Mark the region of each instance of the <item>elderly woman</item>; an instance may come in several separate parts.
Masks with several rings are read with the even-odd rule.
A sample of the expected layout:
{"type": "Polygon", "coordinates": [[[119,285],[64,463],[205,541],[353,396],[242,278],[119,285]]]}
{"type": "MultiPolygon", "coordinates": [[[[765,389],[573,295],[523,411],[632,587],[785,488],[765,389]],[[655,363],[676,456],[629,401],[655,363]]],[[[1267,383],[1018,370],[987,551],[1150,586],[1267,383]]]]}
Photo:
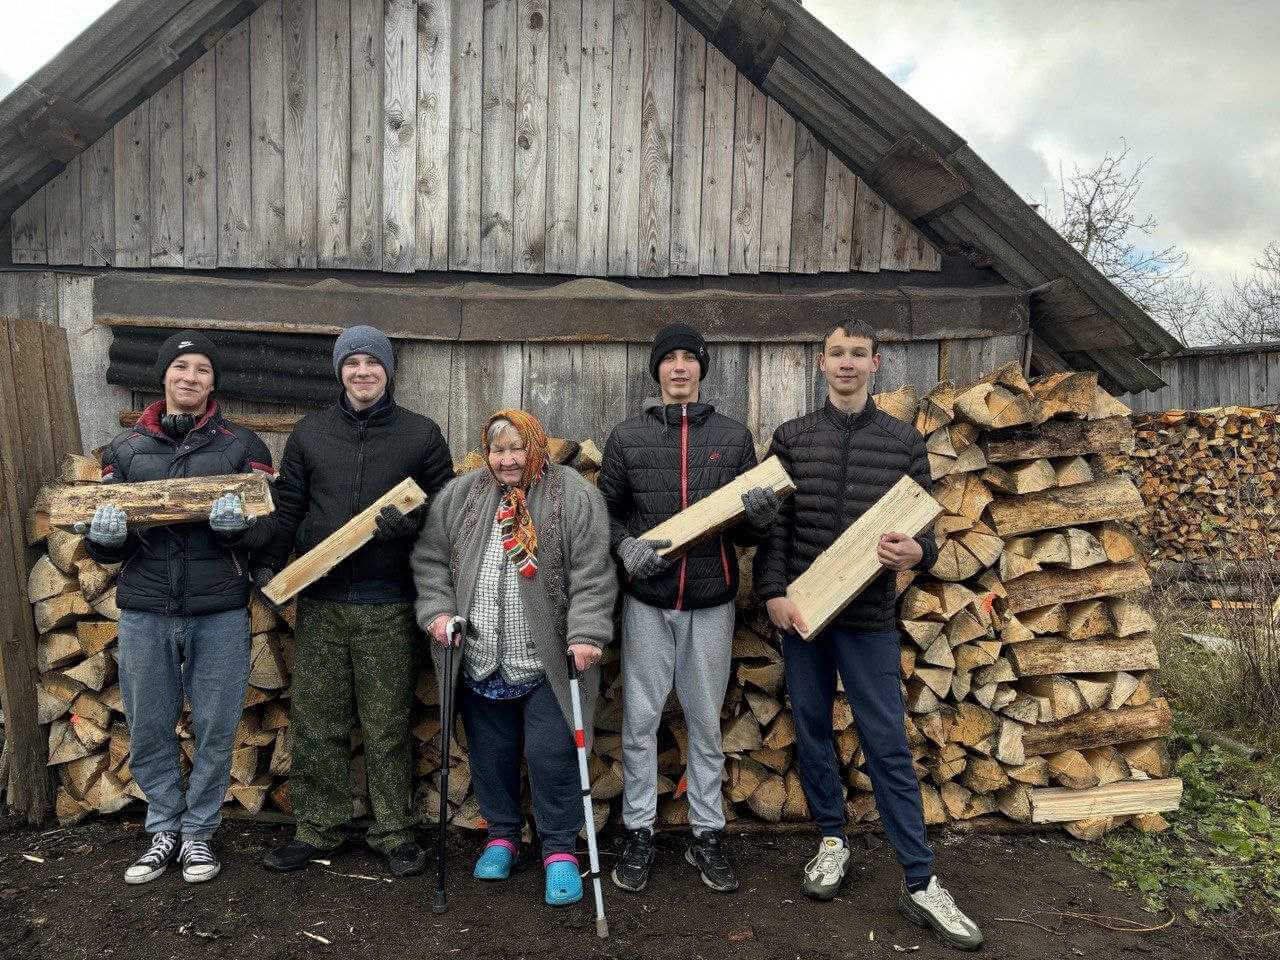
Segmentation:
{"type": "Polygon", "coordinates": [[[417,587],[416,619],[433,640],[432,653],[440,683],[454,683],[469,746],[472,780],[488,832],[488,842],[473,871],[480,880],[505,880],[510,874],[521,837],[520,755],[522,739],[545,870],[545,901],[555,907],[581,900],[582,886],[574,847],[583,822],[565,650],[572,651],[580,672],[584,727],[590,734],[602,647],[612,639],[617,578],[609,550],[608,514],[600,493],[573,469],[548,463],[546,435],[536,417],[519,410],[502,410],[491,418],[482,437],[489,470],[475,470],[452,481],[436,498],[411,559],[417,587]],[[447,622],[457,614],[468,624],[452,677],[441,676],[447,622]]]}

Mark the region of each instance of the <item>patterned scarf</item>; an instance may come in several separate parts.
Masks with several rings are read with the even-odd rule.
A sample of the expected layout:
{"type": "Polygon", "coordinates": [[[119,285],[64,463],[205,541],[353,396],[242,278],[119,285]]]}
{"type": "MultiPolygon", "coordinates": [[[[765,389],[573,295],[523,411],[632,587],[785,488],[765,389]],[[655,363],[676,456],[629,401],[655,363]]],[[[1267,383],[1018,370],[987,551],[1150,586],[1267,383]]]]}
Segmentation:
{"type": "Polygon", "coordinates": [[[542,477],[547,461],[547,437],[537,417],[522,410],[503,409],[494,414],[483,429],[482,441],[487,464],[490,451],[489,429],[496,420],[508,420],[524,441],[527,456],[525,468],[519,484],[508,488],[498,505],[496,519],[502,536],[503,550],[522,576],[532,578],[537,572],[537,534],[527,506],[526,493],[542,477]]]}

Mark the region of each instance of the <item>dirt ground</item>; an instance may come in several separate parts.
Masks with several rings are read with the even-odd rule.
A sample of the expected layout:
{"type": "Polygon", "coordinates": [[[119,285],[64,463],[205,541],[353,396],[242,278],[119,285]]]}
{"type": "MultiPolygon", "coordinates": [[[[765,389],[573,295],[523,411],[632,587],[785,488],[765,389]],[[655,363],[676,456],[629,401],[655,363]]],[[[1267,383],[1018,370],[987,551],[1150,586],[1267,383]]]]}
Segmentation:
{"type": "MultiPolygon", "coordinates": [[[[257,863],[265,848],[288,837],[288,828],[231,822],[219,834],[225,871],[209,885],[187,886],[174,868],[149,886],[127,888],[119,878],[144,841],[137,818],[100,820],[69,830],[42,832],[0,827],[0,958],[148,960],[209,957],[266,960],[310,957],[379,958],[547,958],[825,960],[899,956],[959,956],[895,913],[898,874],[881,836],[855,839],[856,876],[841,898],[825,905],[808,902],[798,891],[800,869],[814,842],[810,835],[730,836],[742,884],[731,898],[706,890],[683,859],[681,837],[662,835],[654,881],[646,895],[624,895],[606,881],[605,896],[611,937],[596,939],[590,896],[578,907],[552,911],[541,902],[541,872],[535,865],[522,867],[506,884],[481,884],[469,876],[479,839],[462,835],[450,839],[450,907],[443,916],[431,913],[435,875],[389,881],[380,860],[360,844],[323,866],[283,877],[266,873],[257,863]]],[[[1195,927],[1181,920],[1158,932],[1119,934],[1061,913],[1099,914],[1153,926],[1166,920],[1143,912],[1133,898],[1070,859],[1071,842],[1054,834],[934,837],[940,875],[988,936],[984,956],[1007,958],[1261,958],[1280,943],[1260,930],[1195,927]]],[[[605,871],[616,857],[616,837],[602,838],[605,871]]]]}

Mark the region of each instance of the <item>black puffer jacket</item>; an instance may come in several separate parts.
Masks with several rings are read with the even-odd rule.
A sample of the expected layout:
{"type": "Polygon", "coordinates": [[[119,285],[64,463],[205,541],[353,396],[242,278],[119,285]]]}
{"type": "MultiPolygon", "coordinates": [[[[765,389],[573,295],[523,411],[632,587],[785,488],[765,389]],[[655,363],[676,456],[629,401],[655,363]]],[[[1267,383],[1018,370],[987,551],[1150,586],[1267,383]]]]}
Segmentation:
{"type": "MultiPolygon", "coordinates": [[[[829,402],[810,414],[784,423],[775,432],[769,454],[778,456],[797,487],[793,496],[784,500],[779,518],[757,551],[753,570],[755,591],[764,600],[784,596],[788,585],[904,475],[908,475],[928,491],[932,484],[924,440],[913,426],[877,409],[870,398],[862,412],[851,415],[840,412],[829,402]]],[[[895,578],[886,570],[832,623],[850,630],[890,630],[896,628],[895,578]]],[[[917,538],[925,554],[917,568],[929,569],[937,558],[931,530],[917,538]]]]}
{"type": "MultiPolygon", "coordinates": [[[[332,406],[303,418],[287,440],[275,493],[276,509],[269,522],[256,524],[252,532],[255,538],[269,533],[266,564],[276,571],[283,567],[292,548],[301,556],[407,477],[412,477],[430,498],[454,476],[450,453],[439,427],[433,420],[396,405],[389,394],[362,415],[352,412],[344,397],[332,406]]],[[[348,603],[410,602],[415,597],[409,560],[417,531],[395,541],[372,540],[306,590],[303,596],[348,603]]],[[[419,527],[427,509],[423,506],[415,514],[419,527]]]]}
{"type": "MultiPolygon", "coordinates": [[[[610,512],[611,544],[614,550],[625,537],[640,535],[728,483],[757,464],[753,439],[745,425],[715,412],[709,403],[683,405],[656,405],[616,426],[607,441],[598,483],[610,512]]],[[[692,549],[662,576],[639,580],[625,579],[624,589],[642,602],[666,609],[695,609],[719,605],[732,599],[737,593],[739,576],[735,546],[753,546],[759,538],[744,521],[692,549]]]]}
{"type": "MultiPolygon", "coordinates": [[[[89,555],[100,563],[124,563],[117,580],[116,604],[121,608],[161,614],[186,616],[215,613],[245,607],[249,596],[249,559],[241,536],[224,537],[214,533],[204,521],[131,530],[121,548],[109,549],[85,539],[89,555]]],[[[272,476],[271,456],[262,440],[252,431],[226,422],[212,402],[207,413],[180,442],[162,432],[159,422],[165,403],[159,400],[146,409],[136,426],[114,438],[102,456],[103,483],[134,482],[251,472],[255,469],[272,476]]]]}

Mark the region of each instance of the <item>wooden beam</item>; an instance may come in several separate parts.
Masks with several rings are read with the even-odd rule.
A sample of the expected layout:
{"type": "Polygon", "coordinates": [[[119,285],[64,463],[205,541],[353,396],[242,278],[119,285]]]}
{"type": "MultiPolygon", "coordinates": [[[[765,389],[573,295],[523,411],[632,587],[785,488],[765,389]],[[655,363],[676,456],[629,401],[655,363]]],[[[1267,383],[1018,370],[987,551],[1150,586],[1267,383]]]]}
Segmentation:
{"type": "Polygon", "coordinates": [[[936,152],[909,134],[895,143],[880,159],[864,179],[887,201],[910,221],[924,218],[954,203],[970,192],[971,184],[936,152]]]}
{"type": "Polygon", "coordinates": [[[903,477],[869,510],[856,520],[788,588],[787,595],[796,605],[810,629],[801,635],[807,640],[826,626],[878,576],[885,570],[876,556],[876,547],[882,534],[897,532],[915,537],[930,526],[942,511],[941,507],[922,487],[909,477],[903,477]]]}
{"type": "Polygon", "coordinates": [[[411,478],[407,478],[283,570],[272,579],[263,592],[276,606],[282,606],[308,586],[326,574],[370,540],[376,530],[375,517],[387,505],[394,505],[403,513],[408,514],[426,503],[426,495],[411,478]]]}
{"type": "Polygon", "coordinates": [[[657,551],[663,557],[675,557],[687,552],[690,548],[740,520],[746,514],[741,496],[754,487],[770,487],[781,498],[794,492],[794,484],[782,466],[777,456],[770,458],[642,535],[646,539],[671,541],[671,546],[657,551]]]}
{"type": "Polygon", "coordinates": [[[1102,453],[1133,453],[1135,438],[1132,424],[1127,417],[1114,417],[1091,421],[1062,420],[1045,422],[1029,430],[1011,429],[987,439],[985,446],[988,463],[1000,463],[1054,457],[1078,456],[1102,453]]]}
{"type": "Polygon", "coordinates": [[[1007,497],[999,497],[988,508],[991,520],[997,534],[1005,538],[1038,531],[1065,528],[1089,523],[1132,519],[1144,515],[1146,508],[1140,493],[1127,476],[1112,476],[1097,481],[1007,497]]]}
{"type": "Polygon", "coordinates": [[[1159,658],[1155,647],[1148,633],[1128,638],[1109,638],[1093,641],[1073,641],[1058,637],[1045,638],[1012,645],[1007,650],[1006,655],[1020,677],[1058,674],[1107,673],[1117,671],[1139,671],[1159,668],[1159,658]]]}
{"type": "Polygon", "coordinates": [[[1093,599],[1098,597],[1118,595],[1150,588],[1150,577],[1141,562],[1132,562],[1123,564],[1102,564],[1078,570],[1050,569],[1027,574],[1005,584],[1007,613],[1015,614],[1055,604],[1093,599]]]}
{"type": "Polygon", "coordinates": [[[1169,737],[1172,733],[1172,718],[1167,699],[1157,698],[1142,706],[1124,707],[1118,710],[1096,710],[1083,712],[1057,723],[1028,726],[1024,733],[1024,748],[1028,757],[1057,753],[1066,750],[1082,750],[1105,746],[1111,746],[1169,737]]]}
{"type": "Polygon", "coordinates": [[[1082,790],[1062,788],[1037,788],[1030,791],[1032,823],[1066,822],[1103,816],[1124,816],[1142,813],[1167,812],[1178,809],[1183,791],[1183,781],[1177,778],[1166,778],[1135,781],[1121,781],[1082,790]]]}
{"type": "Polygon", "coordinates": [[[790,18],[780,5],[761,0],[733,0],[719,21],[711,40],[753,84],[759,85],[767,75],[777,56],[779,46],[785,37],[790,18]]]}
{"type": "Polygon", "coordinates": [[[54,489],[50,499],[49,515],[51,524],[63,528],[90,521],[97,506],[110,503],[122,507],[132,528],[206,520],[214,502],[223,494],[236,493],[244,502],[246,515],[255,518],[271,513],[274,508],[270,488],[265,477],[254,473],[206,477],[173,479],[135,483],[111,483],[54,489]]]}

